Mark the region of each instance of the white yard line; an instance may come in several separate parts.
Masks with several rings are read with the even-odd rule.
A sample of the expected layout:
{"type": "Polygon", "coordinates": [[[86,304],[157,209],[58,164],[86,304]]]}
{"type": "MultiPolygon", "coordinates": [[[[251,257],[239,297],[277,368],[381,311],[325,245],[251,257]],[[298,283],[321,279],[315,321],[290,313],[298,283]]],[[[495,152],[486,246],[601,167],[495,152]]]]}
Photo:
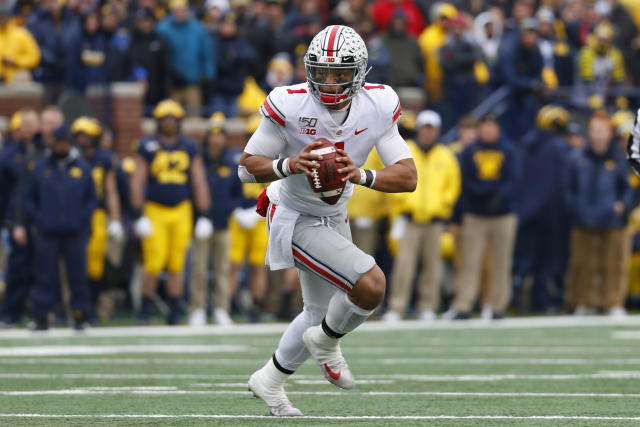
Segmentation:
{"type": "Polygon", "coordinates": [[[612,338],[614,339],[625,340],[640,340],[640,331],[619,330],[621,331],[613,331],[612,334],[612,338]]]}
{"type": "MultiPolygon", "coordinates": [[[[640,393],[565,393],[505,392],[393,392],[367,392],[315,391],[290,391],[286,394],[293,395],[306,395],[319,396],[323,395],[338,396],[354,395],[372,397],[396,397],[419,396],[444,397],[473,397],[490,398],[505,397],[520,398],[524,397],[541,398],[629,398],[635,399],[640,398],[640,393]]],[[[79,388],[52,390],[10,390],[0,391],[0,396],[30,396],[53,395],[123,395],[245,395],[249,396],[250,392],[243,390],[180,390],[175,387],[88,387],[79,388]]],[[[246,384],[227,384],[230,386],[246,388],[246,384]]]]}
{"type": "MultiPolygon", "coordinates": [[[[640,417],[616,417],[582,416],[553,415],[537,416],[470,415],[466,416],[445,415],[421,416],[397,416],[389,415],[387,416],[305,416],[294,419],[299,419],[348,421],[353,420],[573,420],[596,421],[639,421],[640,417]]],[[[57,414],[20,413],[16,414],[0,414],[1,418],[14,418],[85,419],[231,419],[268,419],[275,420],[273,416],[253,415],[189,414],[57,414]]]]}
{"type": "MultiPolygon", "coordinates": [[[[441,375],[419,374],[384,374],[358,375],[358,378],[369,380],[389,380],[419,382],[485,382],[517,380],[522,381],[533,381],[550,380],[555,381],[599,379],[597,380],[640,379],[640,371],[601,371],[596,373],[574,374],[463,374],[441,375]]],[[[233,379],[248,379],[248,375],[240,374],[224,374],[220,375],[212,374],[112,374],[78,373],[57,374],[41,373],[0,373],[0,379],[93,379],[132,380],[136,379],[153,380],[200,380],[233,379]]],[[[314,380],[320,378],[316,375],[300,375],[296,374],[294,379],[307,379],[314,380]]]]}
{"type": "MultiPolygon", "coordinates": [[[[392,365],[398,364],[433,365],[478,365],[482,366],[507,365],[557,365],[561,366],[588,365],[640,365],[640,358],[608,358],[604,359],[582,358],[563,358],[559,359],[547,358],[380,358],[368,358],[348,357],[348,361],[360,363],[372,363],[392,365]]],[[[44,356],[35,358],[0,358],[0,365],[41,365],[45,364],[54,365],[146,365],[150,364],[159,365],[249,365],[264,364],[265,358],[246,359],[242,358],[154,358],[143,357],[137,358],[119,358],[115,357],[103,358],[99,357],[93,358],[61,358],[44,356]]]]}
{"type": "Polygon", "coordinates": [[[238,353],[247,351],[249,347],[242,345],[154,345],[143,344],[139,345],[92,345],[38,346],[4,347],[0,348],[0,356],[44,356],[67,355],[96,355],[145,353],[218,353],[222,352],[227,353],[238,353]]]}
{"type": "MultiPolygon", "coordinates": [[[[273,323],[269,324],[242,324],[222,327],[214,325],[200,327],[178,326],[116,327],[102,327],[92,328],[82,333],[78,333],[69,329],[61,329],[57,328],[43,333],[34,333],[25,329],[4,330],[0,332],[0,339],[12,339],[77,337],[130,337],[145,336],[149,337],[168,336],[182,337],[187,336],[232,335],[258,335],[279,334],[283,332],[288,325],[284,323],[273,323]]],[[[422,322],[413,320],[390,323],[376,321],[366,322],[357,331],[441,330],[454,329],[538,328],[571,327],[630,326],[640,326],[640,315],[630,315],[623,319],[617,320],[599,316],[574,317],[570,316],[529,317],[513,318],[490,322],[479,319],[463,321],[449,321],[439,320],[432,322],[422,322]]]]}

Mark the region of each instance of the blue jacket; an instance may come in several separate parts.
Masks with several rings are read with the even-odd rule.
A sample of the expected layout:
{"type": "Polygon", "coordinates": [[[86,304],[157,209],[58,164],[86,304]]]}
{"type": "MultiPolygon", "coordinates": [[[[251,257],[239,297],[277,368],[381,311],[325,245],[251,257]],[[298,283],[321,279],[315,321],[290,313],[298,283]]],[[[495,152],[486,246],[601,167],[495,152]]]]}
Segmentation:
{"type": "Polygon", "coordinates": [[[170,15],[156,25],[156,33],[167,43],[172,74],[190,85],[198,84],[202,78],[210,80],[215,79],[215,62],[211,39],[203,25],[193,18],[181,23],[174,21],[173,17],[170,15]]]}
{"type": "Polygon", "coordinates": [[[38,138],[34,143],[33,150],[27,150],[26,146],[22,143],[12,144],[4,148],[0,154],[0,198],[0,225],[5,220],[10,224],[23,225],[27,223],[27,219],[24,200],[27,180],[30,171],[34,169],[35,165],[44,155],[44,146],[38,138]]]}
{"type": "Polygon", "coordinates": [[[216,229],[220,230],[228,228],[228,220],[233,210],[239,207],[246,207],[246,205],[242,190],[242,184],[237,174],[238,161],[242,151],[236,150],[226,149],[217,161],[205,156],[205,164],[207,179],[212,201],[211,212],[211,218],[216,229]]]}
{"type": "Polygon", "coordinates": [[[519,222],[523,224],[530,222],[549,224],[556,222],[559,215],[566,215],[564,200],[563,174],[565,170],[568,152],[568,144],[561,136],[540,129],[536,129],[524,136],[521,142],[521,154],[520,152],[522,176],[519,187],[516,193],[519,222]]]}
{"type": "Polygon", "coordinates": [[[38,163],[28,179],[25,201],[26,209],[33,222],[40,231],[57,234],[83,232],[88,231],[90,224],[90,218],[97,204],[93,179],[89,165],[82,158],[76,157],[62,164],[52,157],[47,157],[38,163]]]}
{"type": "Polygon", "coordinates": [[[519,185],[520,169],[517,164],[518,158],[510,143],[500,139],[496,144],[486,144],[479,141],[465,148],[460,157],[460,162],[465,212],[485,216],[497,216],[515,212],[515,193],[519,185]]]}
{"type": "Polygon", "coordinates": [[[541,75],[543,67],[543,58],[537,46],[533,50],[528,50],[523,47],[520,41],[520,33],[514,33],[513,35],[507,36],[504,40],[500,49],[494,72],[495,78],[495,82],[499,84],[506,84],[512,89],[514,94],[529,91],[537,84],[541,83],[541,75]]]}
{"type": "Polygon", "coordinates": [[[244,38],[236,37],[222,37],[217,34],[212,35],[214,54],[216,55],[217,75],[215,83],[215,94],[239,96],[244,88],[245,78],[249,73],[251,65],[258,59],[253,48],[244,38]]]}
{"type": "Polygon", "coordinates": [[[570,158],[565,179],[565,200],[572,217],[574,225],[592,228],[613,228],[625,226],[627,222],[627,212],[631,210],[632,206],[633,193],[628,181],[628,165],[623,155],[613,141],[609,151],[603,155],[596,154],[589,147],[577,152],[570,158]],[[621,201],[625,204],[626,212],[621,215],[616,215],[613,210],[615,201],[621,201]]]}
{"type": "Polygon", "coordinates": [[[39,7],[28,17],[27,27],[38,43],[41,53],[41,62],[33,71],[34,80],[41,82],[54,82],[63,83],[65,79],[69,53],[73,38],[80,30],[80,20],[78,16],[64,7],[58,23],[50,13],[39,7]]]}

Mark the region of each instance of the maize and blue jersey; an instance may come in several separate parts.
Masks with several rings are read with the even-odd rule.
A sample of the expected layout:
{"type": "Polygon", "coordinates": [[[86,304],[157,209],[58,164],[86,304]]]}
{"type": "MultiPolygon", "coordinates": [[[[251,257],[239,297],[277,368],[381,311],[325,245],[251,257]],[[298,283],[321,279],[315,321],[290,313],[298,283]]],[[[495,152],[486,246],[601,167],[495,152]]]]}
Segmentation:
{"type": "Polygon", "coordinates": [[[149,165],[145,196],[146,200],[170,207],[176,206],[180,203],[191,198],[190,167],[193,160],[198,154],[196,143],[189,139],[180,137],[174,145],[164,145],[154,137],[149,137],[141,140],[137,151],[139,155],[143,157],[149,165]]]}

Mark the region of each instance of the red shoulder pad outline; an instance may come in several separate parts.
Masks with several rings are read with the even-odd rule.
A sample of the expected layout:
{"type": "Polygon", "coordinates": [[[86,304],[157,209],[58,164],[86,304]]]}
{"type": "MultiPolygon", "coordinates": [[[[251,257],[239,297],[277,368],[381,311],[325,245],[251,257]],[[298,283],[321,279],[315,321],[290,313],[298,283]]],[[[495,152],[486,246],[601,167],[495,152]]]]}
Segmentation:
{"type": "Polygon", "coordinates": [[[295,90],[291,89],[287,89],[288,94],[302,94],[307,93],[307,90],[303,88],[295,90]]]}
{"type": "Polygon", "coordinates": [[[286,123],[284,114],[272,103],[269,95],[266,100],[265,100],[260,108],[260,110],[263,116],[268,118],[275,123],[281,126],[285,127],[286,123]]]}
{"type": "Polygon", "coordinates": [[[385,86],[381,84],[377,85],[372,85],[366,86],[365,84],[364,88],[365,90],[378,89],[385,89],[385,86]]]}

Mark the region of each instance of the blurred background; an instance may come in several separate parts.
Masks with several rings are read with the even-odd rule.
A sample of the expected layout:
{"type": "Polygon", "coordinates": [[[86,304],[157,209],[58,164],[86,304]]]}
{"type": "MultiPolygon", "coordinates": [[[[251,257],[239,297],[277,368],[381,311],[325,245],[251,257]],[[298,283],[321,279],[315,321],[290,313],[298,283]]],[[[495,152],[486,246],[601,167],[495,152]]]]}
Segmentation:
{"type": "MultiPolygon", "coordinates": [[[[140,243],[130,229],[135,216],[129,205],[129,178],[136,168],[132,156],[141,137],[153,134],[166,113],[157,104],[170,97],[181,105],[180,132],[197,142],[204,157],[216,234],[207,242],[193,242],[184,271],[185,283],[180,322],[194,325],[289,320],[300,311],[301,300],[296,270],[268,272],[264,264],[267,225],[254,212],[261,185],[241,185],[235,170],[240,152],[260,121],[259,108],[272,88],[306,81],[303,57],[313,36],[330,23],[356,28],[367,44],[371,69],[366,81],[392,85],[403,103],[399,127],[414,152],[420,183],[415,194],[386,195],[359,186],[348,206],[354,243],[374,256],[388,278],[387,298],[376,314],[385,322],[412,317],[427,322],[440,316],[458,321],[477,316],[488,319],[534,313],[601,314],[618,318],[637,308],[640,295],[640,179],[629,169],[624,153],[640,98],[640,3],[633,0],[465,0],[445,2],[426,0],[205,0],[111,0],[0,0],[0,226],[0,291],[2,327],[24,327],[41,305],[54,308],[47,315],[53,325],[73,324],[69,275],[85,274],[88,291],[85,319],[92,324],[134,324],[141,299],[140,243]],[[92,168],[96,185],[109,172],[116,178],[110,195],[120,200],[121,218],[94,214],[87,228],[89,243],[79,256],[86,257],[88,269],[79,273],[56,250],[39,256],[61,257],[46,296],[33,287],[38,266],[35,239],[39,231],[34,218],[70,214],[26,209],[24,193],[39,152],[45,157],[62,123],[70,125],[72,143],[82,149],[81,138],[111,154],[112,160],[92,168]],[[121,222],[121,233],[112,223],[121,222]]],[[[170,308],[162,285],[154,296],[152,323],[164,322],[170,308]]],[[[364,167],[382,168],[375,152],[364,167]]]]}

